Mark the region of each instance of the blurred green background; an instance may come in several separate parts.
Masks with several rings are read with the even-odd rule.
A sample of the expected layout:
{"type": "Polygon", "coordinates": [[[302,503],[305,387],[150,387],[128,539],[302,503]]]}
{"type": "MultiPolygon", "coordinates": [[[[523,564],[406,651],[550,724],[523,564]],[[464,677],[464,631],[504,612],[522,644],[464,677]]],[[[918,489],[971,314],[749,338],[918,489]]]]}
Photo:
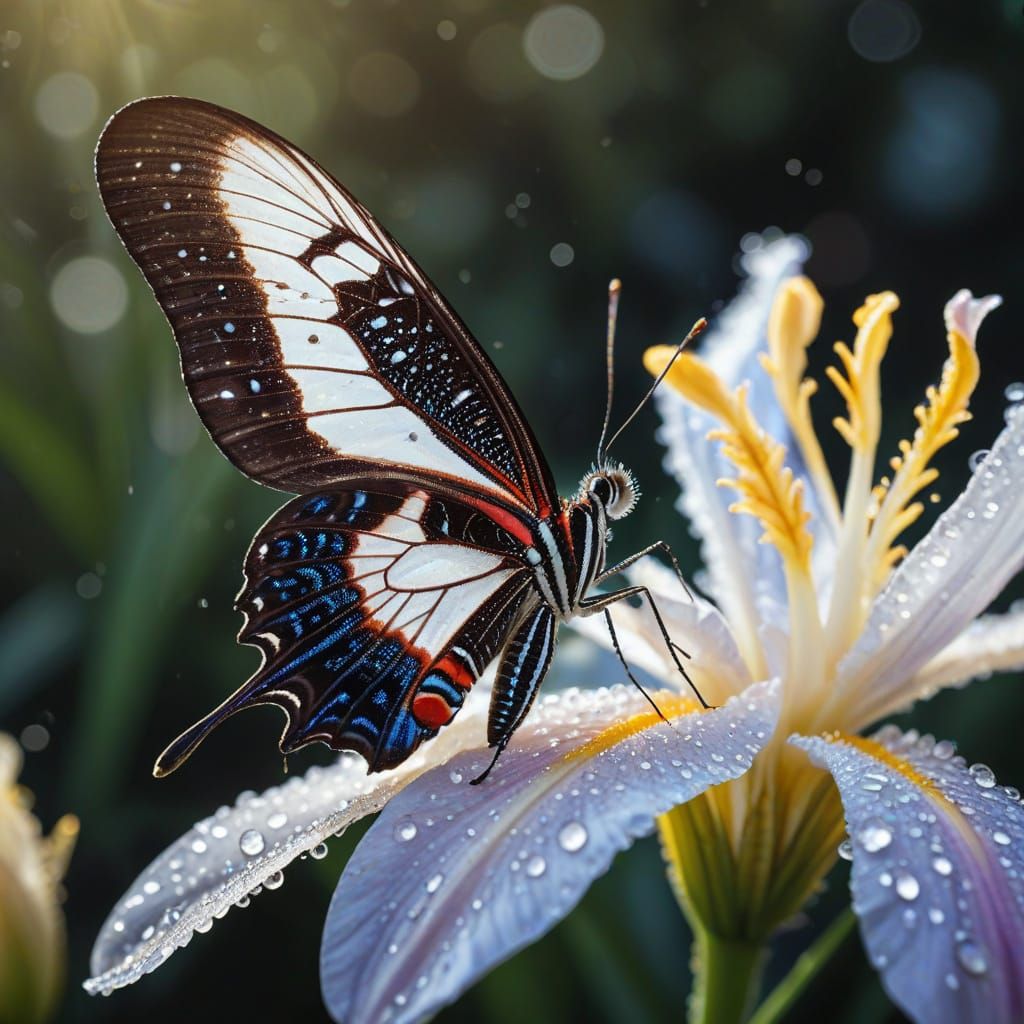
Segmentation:
{"type": "MultiPolygon", "coordinates": [[[[747,233],[771,226],[807,234],[816,249],[809,270],[827,298],[825,329],[812,361],[819,372],[864,294],[892,287],[904,301],[884,375],[888,450],[912,429],[911,409],[945,359],[941,306],[958,287],[1003,292],[1008,303],[983,329],[976,418],[944,461],[940,492],[949,499],[965,481],[969,452],[989,444],[1002,424],[1005,388],[1024,377],[1020,167],[1024,26],[1019,1],[665,0],[628,4],[589,0],[580,8],[503,0],[235,2],[188,0],[6,0],[0,12],[0,338],[0,499],[3,509],[0,723],[26,746],[25,779],[45,823],[70,810],[82,816],[82,835],[66,883],[70,954],[62,1020],[321,1020],[317,949],[330,891],[358,832],[335,844],[327,860],[293,866],[286,887],[231,915],[136,988],[94,1001],[80,991],[92,939],[113,902],[156,852],[219,803],[280,780],[276,713],[247,714],[231,721],[170,780],[153,781],[150,764],[168,740],[237,685],[256,665],[256,652],[234,646],[241,557],[254,530],[282,498],[240,477],[214,449],[185,398],[167,325],[102,213],[90,167],[102,121],[124,102],[149,93],[186,93],[238,108],[301,143],[371,207],[448,295],[508,378],[546,449],[564,493],[570,493],[593,454],[603,405],[602,341],[607,279],[621,276],[619,409],[646,386],[639,355],[647,344],[676,340],[698,314],[712,314],[737,286],[735,255],[747,233]]],[[[621,858],[566,923],[475,987],[439,1021],[679,1020],[689,986],[689,939],[651,839],[621,858]]],[[[990,762],[1003,782],[1024,784],[1021,679],[1001,678],[941,697],[915,713],[915,724],[956,740],[969,759],[990,762]]],[[[645,499],[615,541],[617,555],[664,536],[693,571],[697,548],[672,508],[678,488],[662,474],[651,409],[622,439],[617,453],[638,471],[645,499]]],[[[898,1021],[853,937],[792,1014],[794,1020],[898,1021]]],[[[781,935],[770,971],[774,979],[845,900],[847,866],[841,862],[805,928],[781,935]]],[[[558,667],[562,681],[610,681],[577,650],[558,667]]],[[[826,425],[837,404],[825,387],[815,407],[832,454],[844,454],[826,425]]],[[[308,749],[291,761],[292,772],[328,755],[308,749]]]]}

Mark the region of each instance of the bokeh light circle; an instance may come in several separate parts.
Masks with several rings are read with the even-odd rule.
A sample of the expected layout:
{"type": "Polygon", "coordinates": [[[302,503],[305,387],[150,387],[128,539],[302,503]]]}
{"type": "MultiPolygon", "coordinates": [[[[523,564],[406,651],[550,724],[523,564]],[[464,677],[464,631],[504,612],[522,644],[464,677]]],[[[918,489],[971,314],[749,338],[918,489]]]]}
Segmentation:
{"type": "Polygon", "coordinates": [[[52,135],[62,139],[73,139],[88,131],[94,125],[99,109],[99,95],[92,81],[78,72],[62,71],[49,76],[42,84],[36,94],[34,106],[36,117],[44,129],[52,135]]]}
{"type": "Polygon", "coordinates": [[[119,270],[106,259],[93,256],[83,256],[68,261],[58,271],[50,287],[50,302],[57,317],[68,328],[83,334],[95,334],[109,329],[119,321],[126,311],[128,300],[127,286],[119,270]]]}
{"type": "Polygon", "coordinates": [[[574,261],[575,253],[573,247],[569,244],[564,242],[560,242],[551,247],[549,256],[552,263],[557,267],[561,268],[569,265],[574,261]]]}
{"type": "Polygon", "coordinates": [[[354,101],[366,112],[380,117],[393,117],[402,115],[414,106],[420,94],[420,79],[414,68],[403,58],[393,53],[379,51],[366,54],[357,59],[350,70],[349,79],[349,91],[354,101]]]}
{"type": "Polygon", "coordinates": [[[848,36],[851,46],[858,55],[869,61],[881,63],[894,61],[910,53],[918,43],[921,33],[921,25],[916,13],[905,0],[863,0],[850,17],[848,25],[848,36]]]}
{"type": "Polygon", "coordinates": [[[569,80],[578,78],[590,71],[601,57],[604,47],[604,33],[601,25],[591,13],[576,5],[561,4],[544,9],[535,15],[528,24],[523,37],[524,50],[528,61],[541,75],[554,80],[569,80]]]}

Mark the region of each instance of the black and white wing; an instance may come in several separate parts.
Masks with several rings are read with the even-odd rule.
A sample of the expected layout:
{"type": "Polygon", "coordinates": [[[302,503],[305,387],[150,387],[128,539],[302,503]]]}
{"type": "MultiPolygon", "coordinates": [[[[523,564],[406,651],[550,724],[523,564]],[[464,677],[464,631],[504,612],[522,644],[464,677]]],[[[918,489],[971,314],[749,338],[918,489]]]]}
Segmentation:
{"type": "Polygon", "coordinates": [[[174,331],[190,396],[215,442],[241,470],[263,483],[298,493],[346,480],[385,477],[452,493],[470,491],[542,518],[559,507],[550,472],[519,409],[490,360],[420,269],[361,204],[309,157],[282,138],[241,115],[199,100],[165,97],[140,100],[116,113],[104,130],[95,156],[99,188],[113,225],[153,289],[174,331]]]}

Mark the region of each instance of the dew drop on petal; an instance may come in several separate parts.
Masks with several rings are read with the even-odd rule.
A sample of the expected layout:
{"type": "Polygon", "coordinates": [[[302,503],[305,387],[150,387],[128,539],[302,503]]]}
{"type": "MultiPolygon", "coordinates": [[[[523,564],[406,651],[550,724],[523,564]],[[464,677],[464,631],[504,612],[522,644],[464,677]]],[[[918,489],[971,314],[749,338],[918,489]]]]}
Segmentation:
{"type": "Polygon", "coordinates": [[[846,861],[852,861],[853,857],[853,851],[852,844],[848,838],[839,844],[837,851],[840,858],[846,861]]]}
{"type": "Polygon", "coordinates": [[[967,939],[959,944],[956,951],[958,961],[968,973],[977,976],[985,974],[988,969],[988,963],[983,949],[979,945],[967,939]]]}
{"type": "Polygon", "coordinates": [[[239,841],[239,849],[247,856],[256,856],[265,850],[265,841],[262,833],[255,829],[247,829],[241,835],[239,841]]]}
{"type": "Polygon", "coordinates": [[[969,456],[968,463],[969,470],[973,473],[977,471],[990,453],[989,449],[978,449],[969,456]]]}
{"type": "Polygon", "coordinates": [[[945,913],[939,908],[934,907],[929,909],[928,914],[929,920],[934,924],[938,925],[943,923],[945,919],[945,913]]]}
{"type": "Polygon", "coordinates": [[[1007,401],[1011,403],[1017,403],[1024,402],[1024,382],[1015,382],[1008,385],[1005,389],[1004,394],[1007,401]]]}
{"type": "Polygon", "coordinates": [[[892,833],[887,827],[880,823],[869,823],[857,833],[857,840],[866,852],[872,853],[877,852],[889,846],[892,840],[892,833]]]}
{"type": "Polygon", "coordinates": [[[583,848],[588,840],[588,833],[584,826],[578,822],[569,822],[558,833],[558,842],[562,849],[568,852],[576,852],[583,848]]]}
{"type": "Polygon", "coordinates": [[[320,860],[327,856],[328,850],[326,843],[319,843],[310,850],[310,855],[313,859],[320,860]]]}
{"type": "Polygon", "coordinates": [[[396,840],[400,842],[408,842],[415,838],[417,834],[417,827],[411,819],[406,818],[400,821],[395,825],[393,834],[396,840]]]}
{"type": "Polygon", "coordinates": [[[452,783],[456,785],[460,784],[463,780],[463,776],[461,772],[455,769],[452,769],[449,774],[450,779],[452,783]]]}
{"type": "Polygon", "coordinates": [[[266,889],[273,890],[280,888],[284,880],[284,876],[282,871],[278,870],[273,873],[264,880],[263,884],[266,889]]]}
{"type": "Polygon", "coordinates": [[[278,811],[269,815],[266,822],[268,827],[274,829],[279,829],[285,826],[288,820],[287,814],[282,811],[278,811]]]}
{"type": "Polygon", "coordinates": [[[933,869],[939,874],[943,876],[949,876],[952,872],[953,866],[950,860],[943,856],[938,856],[933,859],[932,864],[933,869]]]}
{"type": "Polygon", "coordinates": [[[544,874],[547,865],[545,859],[539,855],[534,855],[527,863],[525,869],[527,875],[533,878],[537,878],[544,874]]]}
{"type": "Polygon", "coordinates": [[[205,853],[207,849],[207,845],[205,841],[201,839],[196,839],[191,843],[191,848],[194,853],[199,854],[205,853]]]}
{"type": "Polygon", "coordinates": [[[428,880],[425,886],[427,892],[431,894],[435,893],[441,885],[444,879],[443,873],[437,873],[428,880]]]}
{"type": "Polygon", "coordinates": [[[976,785],[982,788],[989,789],[994,787],[996,783],[995,777],[993,771],[986,765],[982,763],[978,763],[971,766],[969,771],[976,785]]]}
{"type": "Polygon", "coordinates": [[[916,878],[911,874],[907,872],[901,872],[896,876],[895,887],[897,895],[902,899],[908,901],[912,901],[916,899],[920,892],[920,885],[916,878]]]}

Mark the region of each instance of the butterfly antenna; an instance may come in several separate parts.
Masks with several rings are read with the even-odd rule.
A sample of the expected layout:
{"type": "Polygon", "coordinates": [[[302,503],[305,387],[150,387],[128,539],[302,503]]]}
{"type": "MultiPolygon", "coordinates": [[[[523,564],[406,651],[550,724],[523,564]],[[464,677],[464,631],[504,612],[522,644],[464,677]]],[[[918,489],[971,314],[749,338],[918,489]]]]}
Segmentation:
{"type": "Polygon", "coordinates": [[[605,416],[597,449],[597,456],[596,465],[601,466],[604,460],[605,440],[610,424],[610,418],[612,410],[614,379],[614,343],[619,299],[622,285],[618,278],[613,278],[610,282],[608,288],[608,309],[606,347],[607,397],[605,416]]]}
{"type": "Polygon", "coordinates": [[[705,330],[708,325],[707,319],[702,317],[696,321],[691,329],[678,345],[672,356],[666,364],[644,396],[633,411],[622,424],[603,448],[605,453],[610,449],[620,435],[638,414],[653,395],[685,347],[705,330]]]}

